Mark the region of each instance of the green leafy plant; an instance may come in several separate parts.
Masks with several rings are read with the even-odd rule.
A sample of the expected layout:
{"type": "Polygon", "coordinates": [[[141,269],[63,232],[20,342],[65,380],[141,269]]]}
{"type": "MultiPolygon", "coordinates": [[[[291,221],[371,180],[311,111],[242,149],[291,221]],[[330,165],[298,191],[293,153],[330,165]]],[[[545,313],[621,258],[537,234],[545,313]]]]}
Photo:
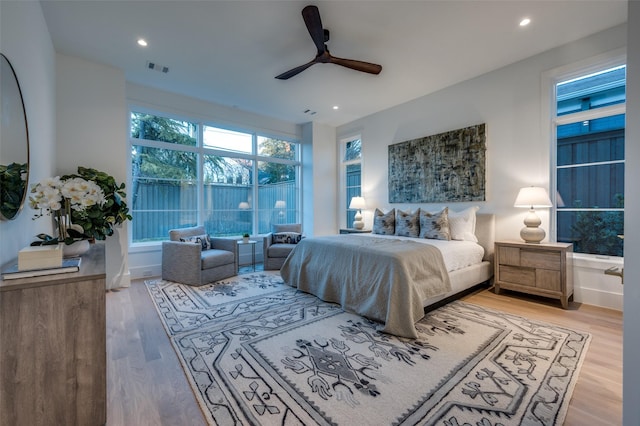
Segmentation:
{"type": "Polygon", "coordinates": [[[80,225],[83,229],[84,236],[98,240],[103,240],[114,233],[114,227],[134,218],[129,213],[129,209],[125,201],[126,196],[125,189],[125,183],[118,184],[113,177],[104,172],[92,168],[78,167],[77,174],[63,176],[63,179],[78,177],[95,182],[101,188],[104,193],[105,202],[101,205],[94,205],[82,211],[71,210],[71,222],[75,225],[80,225]]]}
{"type": "Polygon", "coordinates": [[[14,163],[7,165],[0,165],[0,213],[4,218],[13,219],[20,209],[26,190],[27,163],[14,163]]]}
{"type": "Polygon", "coordinates": [[[247,233],[244,233],[243,236],[243,238],[248,238],[251,236],[247,233]]]}
{"type": "MultiPolygon", "coordinates": [[[[624,218],[622,212],[608,211],[588,211],[577,211],[576,221],[571,228],[573,238],[575,239],[575,247],[574,251],[582,253],[588,253],[623,257],[623,241],[617,236],[624,233],[624,218]]],[[[615,207],[620,208],[624,208],[624,196],[620,194],[615,194],[615,207]]],[[[577,207],[582,207],[582,203],[578,200],[573,203],[577,207]]]]}

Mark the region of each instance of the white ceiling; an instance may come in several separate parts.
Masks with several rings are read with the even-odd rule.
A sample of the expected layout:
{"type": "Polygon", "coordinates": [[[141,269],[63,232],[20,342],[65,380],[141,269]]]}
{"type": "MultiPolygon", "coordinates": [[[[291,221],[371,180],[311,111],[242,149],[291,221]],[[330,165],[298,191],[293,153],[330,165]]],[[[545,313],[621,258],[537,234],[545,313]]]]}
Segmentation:
{"type": "Polygon", "coordinates": [[[363,1],[269,1],[193,1],[41,0],[44,14],[56,51],[123,69],[128,81],[194,97],[295,123],[314,121],[337,126],[419,97],[560,45],[626,22],[627,2],[623,0],[529,0],[363,1]],[[289,80],[276,80],[274,76],[314,59],[316,51],[300,13],[308,3],[318,5],[323,25],[332,34],[328,46],[334,56],[382,64],[383,68],[378,76],[355,71],[332,64],[317,64],[289,80]],[[170,68],[169,74],[147,69],[147,60],[170,68]],[[520,28],[518,23],[524,16],[533,19],[528,27],[520,28]],[[150,45],[140,48],[135,41],[143,36],[150,45]]]}

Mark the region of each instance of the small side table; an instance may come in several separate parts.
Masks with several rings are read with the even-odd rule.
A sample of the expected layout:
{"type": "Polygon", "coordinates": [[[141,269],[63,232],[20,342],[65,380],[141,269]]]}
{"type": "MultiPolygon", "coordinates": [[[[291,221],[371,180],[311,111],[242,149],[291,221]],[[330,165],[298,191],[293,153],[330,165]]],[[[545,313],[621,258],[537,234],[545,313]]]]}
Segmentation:
{"type": "Polygon", "coordinates": [[[495,266],[494,277],[494,285],[495,293],[499,294],[502,289],[506,289],[560,300],[563,308],[568,310],[568,304],[573,298],[574,289],[573,284],[572,243],[544,243],[534,244],[515,241],[496,241],[495,246],[494,262],[495,266]]]}
{"type": "Polygon", "coordinates": [[[362,233],[371,233],[371,230],[364,229],[348,228],[341,228],[339,233],[341,234],[362,233]]]}
{"type": "Polygon", "coordinates": [[[238,257],[237,262],[238,266],[238,270],[239,272],[240,262],[239,264],[240,248],[242,246],[249,245],[251,246],[252,260],[251,264],[253,268],[254,273],[256,269],[256,247],[257,241],[255,240],[250,240],[246,242],[242,240],[238,240],[240,241],[237,241],[238,247],[238,251],[237,255],[238,257]]]}

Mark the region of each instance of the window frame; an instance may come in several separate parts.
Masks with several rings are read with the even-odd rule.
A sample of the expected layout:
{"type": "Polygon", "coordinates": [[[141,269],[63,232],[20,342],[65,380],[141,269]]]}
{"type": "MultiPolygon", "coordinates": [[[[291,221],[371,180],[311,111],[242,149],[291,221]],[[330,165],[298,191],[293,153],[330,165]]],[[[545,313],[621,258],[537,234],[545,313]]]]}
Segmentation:
{"type": "MultiPolygon", "coordinates": [[[[287,206],[287,211],[294,211],[297,223],[303,217],[302,210],[302,166],[301,155],[302,145],[300,141],[289,135],[277,134],[260,130],[222,124],[209,119],[196,116],[189,116],[164,109],[151,108],[140,103],[128,103],[127,136],[129,149],[127,173],[127,187],[132,188],[133,177],[130,163],[133,146],[140,145],[155,148],[195,153],[197,158],[197,172],[196,181],[198,185],[197,196],[197,225],[203,225],[206,208],[204,204],[204,155],[212,155],[221,157],[247,159],[253,162],[252,172],[254,177],[251,191],[252,199],[257,200],[259,190],[258,169],[258,162],[266,162],[293,165],[296,169],[295,185],[296,197],[295,206],[287,206]],[[189,122],[197,125],[196,145],[192,146],[154,140],[135,138],[131,135],[132,113],[142,113],[170,119],[189,122]],[[221,149],[204,146],[204,126],[248,134],[252,137],[252,153],[221,149]],[[258,140],[261,137],[288,142],[296,145],[295,156],[293,160],[267,156],[258,154],[258,140]]],[[[156,247],[162,244],[162,240],[138,242],[133,241],[133,232],[128,232],[128,243],[130,248],[156,247]]],[[[254,200],[250,208],[253,234],[259,235],[259,210],[254,200]]]]}
{"type": "MultiPolygon", "coordinates": [[[[626,102],[589,110],[580,111],[557,116],[556,84],[588,75],[626,64],[626,51],[623,47],[591,58],[551,70],[542,74],[543,101],[542,106],[542,117],[549,117],[549,120],[543,123],[543,133],[548,135],[550,143],[550,196],[553,206],[550,210],[550,224],[549,235],[551,241],[557,241],[558,214],[557,177],[558,166],[557,161],[557,132],[558,126],[588,120],[592,120],[626,113],[626,102]]],[[[575,253],[581,256],[590,257],[623,259],[617,256],[609,256],[587,253],[575,253]]],[[[625,210],[612,208],[606,210],[625,210]]],[[[590,209],[580,209],[586,211],[590,209]]]]}
{"type": "Polygon", "coordinates": [[[339,139],[340,167],[340,185],[338,193],[340,198],[339,207],[340,211],[339,226],[342,228],[350,228],[352,224],[348,223],[349,205],[349,200],[346,199],[347,193],[347,166],[359,164],[360,166],[360,196],[364,196],[362,186],[363,155],[362,144],[362,138],[360,133],[355,133],[339,139]],[[356,140],[360,140],[361,145],[360,156],[359,158],[351,160],[345,160],[345,156],[348,143],[356,140]]]}

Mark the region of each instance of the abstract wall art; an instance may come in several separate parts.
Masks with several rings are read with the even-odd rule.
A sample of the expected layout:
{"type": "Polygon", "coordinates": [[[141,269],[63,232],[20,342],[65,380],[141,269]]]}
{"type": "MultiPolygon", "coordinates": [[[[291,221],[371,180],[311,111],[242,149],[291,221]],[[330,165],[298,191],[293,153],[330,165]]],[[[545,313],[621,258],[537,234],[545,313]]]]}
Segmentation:
{"type": "Polygon", "coordinates": [[[485,123],[390,145],[388,149],[388,182],[390,203],[422,203],[480,201],[485,201],[485,172],[486,130],[485,123]]]}

